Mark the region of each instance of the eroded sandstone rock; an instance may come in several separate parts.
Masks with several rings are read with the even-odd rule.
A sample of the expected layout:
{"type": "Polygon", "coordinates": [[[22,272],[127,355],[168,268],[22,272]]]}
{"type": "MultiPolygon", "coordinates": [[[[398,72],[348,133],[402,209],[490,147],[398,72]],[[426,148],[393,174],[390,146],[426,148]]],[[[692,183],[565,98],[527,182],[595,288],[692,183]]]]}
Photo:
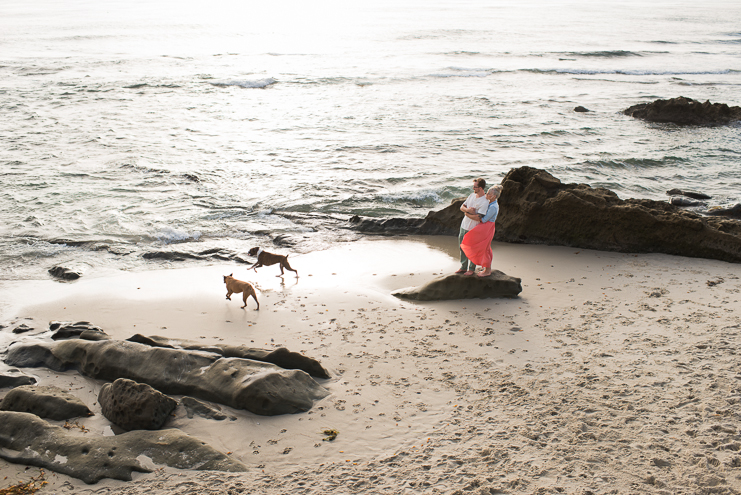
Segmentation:
{"type": "Polygon", "coordinates": [[[90,341],[75,339],[48,344],[35,343],[13,345],[8,352],[6,363],[19,367],[34,367],[45,366],[58,371],[74,369],[86,376],[111,381],[124,378],[147,384],[164,393],[191,396],[264,415],[273,415],[309,411],[314,401],[327,396],[328,392],[302,370],[285,370],[272,364],[240,358],[224,358],[212,353],[154,347],[126,341],[90,341]]]}
{"type": "Polygon", "coordinates": [[[394,296],[405,299],[422,301],[482,298],[516,297],[522,290],[521,279],[509,276],[498,270],[492,270],[492,275],[488,277],[466,276],[459,274],[451,274],[437,278],[421,287],[414,287],[398,290],[392,293],[394,296]]]}
{"type": "Polygon", "coordinates": [[[216,353],[226,357],[235,357],[271,363],[285,369],[299,369],[317,378],[329,378],[330,376],[327,370],[316,360],[284,348],[268,350],[240,345],[236,346],[223,344],[217,344],[205,345],[199,342],[182,339],[175,339],[159,336],[144,336],[139,333],[127,339],[127,341],[136,342],[155,347],[174,348],[189,350],[197,350],[216,353]]]}
{"type": "Polygon", "coordinates": [[[89,484],[95,483],[104,478],[109,478],[130,481],[132,472],[151,472],[136,459],[142,455],[151,459],[155,464],[180,469],[209,470],[232,472],[243,472],[247,470],[244,465],[219,452],[201,441],[175,429],[163,430],[156,432],[138,430],[114,436],[100,437],[74,435],[61,427],[53,425],[29,413],[17,412],[0,412],[0,447],[19,452],[15,454],[0,448],[0,458],[13,463],[39,467],[80,479],[89,484]]]}
{"type": "Polygon", "coordinates": [[[171,413],[177,406],[177,401],[165,395],[146,384],[138,383],[132,380],[120,378],[111,383],[107,383],[101,388],[98,399],[103,414],[109,421],[126,430],[156,430],[162,427],[169,418],[171,413]]]}
{"type": "Polygon", "coordinates": [[[24,385],[10,390],[0,403],[0,411],[13,411],[30,413],[40,417],[59,421],[72,418],[92,416],[93,414],[85,404],[77,397],[55,386],[46,386],[24,385]]]}

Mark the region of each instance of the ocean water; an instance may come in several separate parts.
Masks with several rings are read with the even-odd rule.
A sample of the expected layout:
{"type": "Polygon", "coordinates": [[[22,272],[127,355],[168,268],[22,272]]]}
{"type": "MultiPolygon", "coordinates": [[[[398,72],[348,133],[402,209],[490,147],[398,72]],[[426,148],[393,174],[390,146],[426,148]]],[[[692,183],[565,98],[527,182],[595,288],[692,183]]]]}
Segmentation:
{"type": "Polygon", "coordinates": [[[111,0],[5,1],[0,6],[0,178],[0,272],[3,279],[41,279],[57,263],[91,274],[178,264],[146,254],[166,251],[243,253],[253,245],[270,246],[276,236],[293,252],[305,252],[355,238],[343,225],[349,216],[422,216],[469,192],[472,177],[498,182],[511,168],[525,165],[547,169],[561,180],[611,188],[621,197],[667,199],[666,190],[675,187],[712,194],[712,206],[741,203],[741,126],[699,127],[647,124],[619,113],[633,104],[680,96],[741,106],[741,3],[735,1],[469,1],[409,0],[362,2],[111,0]],[[577,104],[592,110],[587,114],[572,111],[577,104]]]}

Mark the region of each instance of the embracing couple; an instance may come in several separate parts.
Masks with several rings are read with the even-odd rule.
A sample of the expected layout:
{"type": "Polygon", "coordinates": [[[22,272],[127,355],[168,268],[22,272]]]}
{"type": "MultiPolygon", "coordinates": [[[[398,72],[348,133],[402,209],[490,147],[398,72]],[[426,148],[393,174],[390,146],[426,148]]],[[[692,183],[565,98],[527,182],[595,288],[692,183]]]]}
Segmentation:
{"type": "Polygon", "coordinates": [[[491,265],[493,256],[491,244],[495,231],[495,222],[499,209],[497,200],[501,194],[502,186],[497,185],[485,190],[486,184],[485,179],[478,178],[473,181],[473,192],[464,202],[461,209],[465,216],[461,224],[459,237],[461,266],[457,273],[469,276],[474,275],[476,266],[481,266],[482,270],[478,274],[479,278],[491,275],[491,265]]]}

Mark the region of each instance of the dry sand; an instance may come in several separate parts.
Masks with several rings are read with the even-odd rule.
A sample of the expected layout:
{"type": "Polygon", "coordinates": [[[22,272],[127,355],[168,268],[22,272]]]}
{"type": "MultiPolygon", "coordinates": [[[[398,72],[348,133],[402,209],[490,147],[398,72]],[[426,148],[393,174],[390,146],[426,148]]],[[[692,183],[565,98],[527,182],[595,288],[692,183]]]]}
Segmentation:
{"type": "MultiPolygon", "coordinates": [[[[132,482],[105,480],[93,485],[47,471],[45,493],[105,494],[368,493],[741,493],[741,368],[737,354],[741,342],[740,265],[662,255],[635,255],[543,246],[494,244],[495,268],[522,279],[523,291],[519,298],[415,303],[400,301],[389,294],[394,289],[420,284],[457,269],[456,238],[430,237],[396,241],[378,239],[339,245],[329,250],[290,257],[301,277],[276,278],[277,267],[262,267],[256,274],[234,264],[116,274],[69,283],[46,281],[2,282],[3,302],[0,323],[26,323],[42,332],[51,320],[88,320],[120,340],[137,333],[268,348],[282,346],[319,359],[333,376],[322,384],[332,392],[308,413],[267,418],[224,407],[233,420],[188,419],[181,407],[167,427],[177,427],[244,462],[250,471],[240,474],[159,469],[150,474],[135,474],[132,482]],[[252,299],[244,311],[238,296],[226,302],[222,275],[231,274],[257,284],[261,310],[255,311],[252,299]],[[335,441],[323,441],[322,429],[338,429],[335,441]]],[[[75,374],[29,369],[41,384],[58,384],[92,405],[102,383],[75,374]]],[[[39,470],[0,462],[0,488],[35,477],[39,470]]],[[[106,420],[100,415],[78,421],[93,435],[112,434],[106,420]]],[[[2,346],[20,337],[2,330],[2,346]]]]}

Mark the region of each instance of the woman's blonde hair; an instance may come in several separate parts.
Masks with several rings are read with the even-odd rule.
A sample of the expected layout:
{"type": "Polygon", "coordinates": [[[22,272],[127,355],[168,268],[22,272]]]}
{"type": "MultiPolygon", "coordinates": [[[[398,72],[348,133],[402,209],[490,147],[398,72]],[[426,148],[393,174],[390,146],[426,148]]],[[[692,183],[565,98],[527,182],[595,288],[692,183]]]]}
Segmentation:
{"type": "Polygon", "coordinates": [[[500,195],[503,188],[502,185],[496,185],[491,187],[490,187],[487,192],[488,193],[494,193],[495,195],[495,199],[497,199],[500,195]]]}

